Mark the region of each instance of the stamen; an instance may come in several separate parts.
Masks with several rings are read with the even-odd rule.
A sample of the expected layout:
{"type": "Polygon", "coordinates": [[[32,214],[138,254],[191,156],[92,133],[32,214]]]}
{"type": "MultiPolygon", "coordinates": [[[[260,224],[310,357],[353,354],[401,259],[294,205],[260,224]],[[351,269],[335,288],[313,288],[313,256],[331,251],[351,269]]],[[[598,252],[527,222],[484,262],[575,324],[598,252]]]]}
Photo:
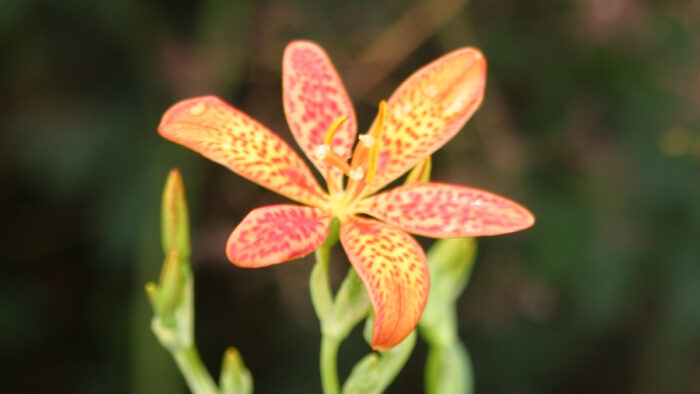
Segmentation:
{"type": "Polygon", "coordinates": [[[317,159],[322,160],[324,160],[330,150],[330,146],[327,144],[322,144],[324,145],[319,145],[315,148],[314,153],[317,159]]]}
{"type": "Polygon", "coordinates": [[[347,174],[349,179],[346,186],[344,204],[353,204],[361,195],[364,188],[373,178],[376,173],[377,162],[377,158],[379,150],[381,133],[384,126],[384,121],[386,114],[386,102],[382,100],[379,106],[379,112],[375,121],[369,133],[358,136],[360,141],[355,147],[350,164],[351,169],[347,174]]]}
{"type": "Polygon", "coordinates": [[[361,180],[364,176],[364,171],[362,167],[358,167],[351,169],[349,173],[349,178],[353,180],[357,181],[361,180]]]}
{"type": "Polygon", "coordinates": [[[386,113],[386,100],[381,100],[379,107],[379,111],[377,116],[377,120],[373,129],[370,134],[374,137],[375,143],[370,147],[368,166],[367,174],[365,184],[370,184],[375,176],[377,169],[378,156],[381,143],[380,137],[384,127],[384,121],[386,113]]]}
{"type": "Polygon", "coordinates": [[[324,137],[324,145],[331,146],[333,138],[335,134],[342,124],[347,120],[347,116],[343,115],[333,121],[333,123],[329,127],[324,137]]]}
{"type": "Polygon", "coordinates": [[[337,168],[342,171],[345,175],[349,176],[350,168],[345,159],[344,159],[333,150],[332,150],[329,145],[318,145],[314,150],[314,154],[318,159],[331,166],[337,168]]]}
{"type": "Polygon", "coordinates": [[[374,144],[375,143],[375,139],[372,135],[368,134],[360,134],[358,138],[367,148],[371,148],[374,144]]]}

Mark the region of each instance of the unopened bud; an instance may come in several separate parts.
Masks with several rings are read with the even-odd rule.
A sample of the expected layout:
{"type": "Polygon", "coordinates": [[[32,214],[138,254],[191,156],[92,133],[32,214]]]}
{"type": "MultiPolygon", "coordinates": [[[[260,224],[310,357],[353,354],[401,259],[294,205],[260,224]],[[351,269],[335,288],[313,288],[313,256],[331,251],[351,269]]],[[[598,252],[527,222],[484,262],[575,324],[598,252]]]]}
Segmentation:
{"type": "Polygon", "coordinates": [[[162,200],[161,227],[162,240],[164,252],[166,256],[175,249],[179,254],[180,258],[188,261],[190,254],[189,229],[189,223],[183,183],[179,170],[171,169],[164,188],[162,200]]]}
{"type": "Polygon", "coordinates": [[[222,394],[251,394],[253,391],[253,382],[251,373],[245,366],[241,356],[237,349],[229,347],[224,354],[220,378],[220,388],[222,394]]]}
{"type": "Polygon", "coordinates": [[[157,301],[157,309],[159,314],[164,317],[171,316],[180,302],[182,297],[184,282],[182,265],[177,251],[173,251],[169,253],[164,262],[160,278],[157,301]]]}

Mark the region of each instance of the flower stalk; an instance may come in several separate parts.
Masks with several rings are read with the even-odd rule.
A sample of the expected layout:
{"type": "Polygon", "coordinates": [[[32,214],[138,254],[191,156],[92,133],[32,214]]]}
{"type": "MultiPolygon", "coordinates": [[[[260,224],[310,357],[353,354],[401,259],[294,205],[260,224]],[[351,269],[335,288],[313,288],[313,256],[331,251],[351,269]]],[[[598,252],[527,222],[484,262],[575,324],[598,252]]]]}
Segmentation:
{"type": "MultiPolygon", "coordinates": [[[[367,320],[370,346],[377,352],[367,356],[355,367],[342,392],[380,393],[392,381],[407,359],[415,343],[415,329],[421,320],[420,331],[431,347],[428,392],[457,392],[471,383],[459,383],[460,371],[467,371],[469,361],[457,335],[455,301],[466,285],[473,259],[473,241],[439,241],[429,258],[411,234],[441,239],[498,235],[522,230],[534,224],[534,216],[518,203],[493,193],[474,188],[429,181],[431,169],[430,155],[452,139],[482,103],[486,78],[486,60],[477,48],[459,48],[418,69],[385,101],[380,101],[378,114],[367,133],[358,135],[355,111],[336,70],[324,50],[310,41],[294,41],[287,46],[283,58],[283,105],[290,130],[301,149],[324,178],[327,188],[323,189],[304,160],[277,135],[241,111],[214,96],[195,97],[175,104],[164,114],[158,129],[161,136],[191,149],[245,177],[298,203],[273,205],[254,209],[235,227],[226,244],[226,256],[237,267],[260,268],[304,257],[316,250],[316,263],[310,275],[310,297],[321,324],[321,377],[325,394],[340,393],[337,365],[338,347],[355,325],[374,312],[367,320]],[[330,251],[339,240],[352,267],[334,297],[329,279],[330,251]],[[381,190],[413,168],[404,185],[385,191],[381,190]],[[429,268],[428,259],[438,261],[429,268]]],[[[164,197],[163,243],[167,259],[160,286],[153,284],[146,289],[162,326],[182,328],[184,333],[173,337],[174,344],[192,346],[192,304],[182,312],[187,295],[179,287],[191,282],[187,234],[184,195],[175,184],[172,194],[164,197]],[[179,313],[191,320],[180,321],[179,313]]]]}
{"type": "Polygon", "coordinates": [[[145,285],[146,293],[155,313],[151,322],[151,329],[163,347],[170,352],[191,391],[196,394],[252,394],[252,378],[249,371],[245,368],[238,352],[232,348],[227,351],[223,363],[220,390],[204,365],[194,342],[194,278],[189,260],[190,250],[188,216],[183,184],[179,171],[171,170],[163,194],[161,230],[164,250],[166,256],[158,283],[150,282],[145,285]]]}
{"type": "Polygon", "coordinates": [[[419,331],[429,347],[425,370],[425,389],[427,394],[460,394],[473,392],[473,381],[471,363],[465,345],[459,340],[456,302],[468,283],[476,254],[476,241],[472,238],[462,238],[460,239],[444,239],[436,242],[427,254],[433,284],[427,305],[419,324],[419,331]]]}
{"type": "Polygon", "coordinates": [[[368,315],[370,308],[370,302],[363,284],[352,267],[348,272],[335,297],[332,293],[328,268],[331,248],[338,242],[339,221],[335,219],[332,223],[326,240],[315,252],[316,261],[310,277],[310,292],[313,305],[320,322],[322,335],[320,357],[320,369],[322,386],[324,394],[340,394],[340,387],[337,370],[337,357],[339,345],[347,336],[355,325],[368,315]]]}

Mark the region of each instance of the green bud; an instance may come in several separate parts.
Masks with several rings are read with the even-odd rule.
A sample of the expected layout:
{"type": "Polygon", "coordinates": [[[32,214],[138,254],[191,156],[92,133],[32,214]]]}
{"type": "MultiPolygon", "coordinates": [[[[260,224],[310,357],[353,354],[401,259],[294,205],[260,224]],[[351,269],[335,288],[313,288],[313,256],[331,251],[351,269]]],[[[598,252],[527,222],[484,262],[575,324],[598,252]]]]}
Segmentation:
{"type": "Polygon", "coordinates": [[[454,238],[452,239],[442,239],[437,241],[430,249],[426,255],[429,264],[432,283],[439,285],[438,288],[445,291],[446,295],[450,297],[450,301],[454,301],[461,294],[469,279],[476,255],[477,246],[475,238],[454,238]]]}
{"type": "Polygon", "coordinates": [[[473,393],[473,385],[471,365],[465,346],[459,341],[457,333],[457,315],[455,302],[464,289],[468,282],[476,255],[476,241],[470,237],[459,239],[445,239],[437,241],[426,255],[428,260],[432,282],[428,302],[419,323],[419,328],[422,336],[429,345],[428,358],[426,362],[425,377],[426,393],[430,394],[473,393]]]}
{"type": "Polygon", "coordinates": [[[164,262],[160,277],[158,297],[157,298],[157,311],[163,317],[171,317],[182,298],[184,282],[183,269],[177,250],[172,250],[167,256],[164,262]]]}
{"type": "Polygon", "coordinates": [[[416,335],[414,331],[398,345],[386,351],[378,353],[371,353],[358,362],[352,370],[342,389],[342,394],[378,394],[383,393],[396,376],[401,370],[411,354],[416,341],[416,335]]]}
{"type": "Polygon", "coordinates": [[[366,320],[365,325],[363,329],[363,337],[368,344],[371,345],[372,343],[373,336],[374,322],[374,313],[373,308],[370,312],[370,314],[366,320]]]}
{"type": "Polygon", "coordinates": [[[158,288],[156,283],[152,282],[148,282],[145,286],[145,290],[150,303],[154,311],[158,310],[157,309],[158,297],[159,293],[158,288]]]}
{"type": "Polygon", "coordinates": [[[179,170],[171,169],[164,188],[162,200],[161,226],[162,242],[165,255],[168,255],[171,251],[176,250],[184,261],[188,260],[190,255],[189,226],[188,215],[183,182],[179,170]]]}
{"type": "Polygon", "coordinates": [[[431,275],[431,287],[428,302],[420,321],[421,326],[431,326],[437,323],[452,308],[454,303],[467,285],[476,255],[476,241],[472,238],[455,238],[453,239],[442,239],[435,242],[426,255],[431,275]]]}
{"type": "Polygon", "coordinates": [[[253,391],[253,381],[251,373],[245,366],[241,356],[237,349],[229,347],[224,354],[220,378],[220,386],[221,394],[251,394],[253,391]]]}

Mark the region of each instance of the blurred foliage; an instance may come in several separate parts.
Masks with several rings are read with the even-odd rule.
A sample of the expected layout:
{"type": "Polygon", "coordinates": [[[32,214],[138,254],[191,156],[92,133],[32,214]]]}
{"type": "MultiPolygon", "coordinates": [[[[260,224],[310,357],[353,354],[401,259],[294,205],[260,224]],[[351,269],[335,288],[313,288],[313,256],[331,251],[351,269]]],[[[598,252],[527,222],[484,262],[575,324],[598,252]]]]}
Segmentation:
{"type": "MultiPolygon", "coordinates": [[[[281,105],[280,63],[284,45],[294,37],[315,40],[328,50],[355,101],[360,124],[368,126],[378,103],[415,69],[451,49],[466,45],[480,46],[489,62],[488,88],[483,106],[460,134],[433,157],[433,179],[477,186],[509,196],[532,209],[539,222],[528,232],[482,240],[470,285],[458,304],[461,337],[471,351],[476,393],[667,393],[700,391],[700,115],[700,5],[695,1],[595,0],[389,1],[206,1],[188,4],[158,1],[8,0],[0,2],[0,310],[1,393],[184,392],[184,386],[172,362],[149,332],[149,308],[142,294],[144,281],[157,276],[161,257],[158,229],[160,189],[170,166],[182,169],[191,209],[197,317],[196,333],[204,361],[215,376],[226,345],[235,345],[245,356],[260,393],[318,392],[318,329],[306,289],[311,259],[260,270],[237,269],[226,262],[223,246],[231,229],[252,207],[285,200],[178,146],[160,139],[154,131],[165,108],[181,98],[208,93],[220,95],[290,140],[281,105]]],[[[426,346],[419,341],[406,367],[387,392],[414,392],[422,383],[426,346]]],[[[341,349],[341,380],[368,349],[357,331],[341,349]]],[[[331,265],[338,283],[345,268],[340,252],[331,265]]]]}

